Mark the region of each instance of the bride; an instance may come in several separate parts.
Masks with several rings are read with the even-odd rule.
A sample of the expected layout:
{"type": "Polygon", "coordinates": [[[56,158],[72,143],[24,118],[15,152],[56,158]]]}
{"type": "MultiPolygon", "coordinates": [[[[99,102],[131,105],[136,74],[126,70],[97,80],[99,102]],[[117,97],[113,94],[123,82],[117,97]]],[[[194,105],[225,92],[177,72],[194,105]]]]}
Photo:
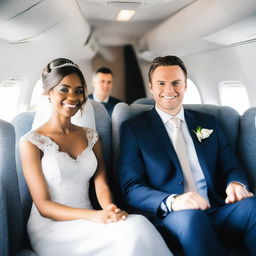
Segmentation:
{"type": "Polygon", "coordinates": [[[133,256],[148,255],[146,256],[167,256],[172,255],[158,232],[147,219],[139,215],[129,215],[114,204],[107,182],[101,147],[97,132],[93,129],[80,127],[71,123],[71,119],[79,110],[83,111],[87,90],[83,75],[78,66],[68,59],[60,58],[50,62],[43,71],[42,78],[44,93],[48,97],[52,107],[51,115],[48,121],[38,128],[23,136],[20,142],[20,151],[24,175],[34,202],[27,226],[28,233],[32,247],[39,256],[133,256]],[[89,181],[93,176],[96,194],[102,210],[93,210],[89,197],[89,181]]]}

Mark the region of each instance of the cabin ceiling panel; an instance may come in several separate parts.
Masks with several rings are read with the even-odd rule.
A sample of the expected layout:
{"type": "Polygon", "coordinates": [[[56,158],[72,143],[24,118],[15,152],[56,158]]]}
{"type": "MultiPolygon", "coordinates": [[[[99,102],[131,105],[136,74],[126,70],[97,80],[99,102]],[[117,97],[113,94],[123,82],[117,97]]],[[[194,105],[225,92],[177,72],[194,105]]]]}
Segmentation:
{"type": "MultiPolygon", "coordinates": [[[[7,59],[13,62],[17,63],[17,60],[22,60],[23,64],[21,66],[32,65],[30,59],[44,58],[45,62],[58,57],[67,57],[73,59],[89,59],[93,57],[98,49],[98,45],[95,41],[91,32],[90,26],[84,19],[77,5],[75,0],[44,0],[51,12],[36,13],[38,14],[34,21],[28,19],[26,24],[21,20],[14,29],[13,33],[15,34],[15,30],[18,33],[24,32],[26,27],[35,28],[35,31],[41,32],[30,40],[26,41],[17,41],[10,43],[6,41],[10,39],[5,37],[5,40],[1,40],[2,30],[0,30],[0,53],[1,59],[7,59]],[[45,24],[50,24],[47,20],[52,20],[50,16],[56,16],[61,19],[56,24],[42,31],[41,22],[38,26],[37,19],[43,18],[45,24]],[[26,59],[29,63],[24,63],[26,59]]],[[[28,33],[30,33],[34,30],[28,29],[28,33]]],[[[9,34],[4,33],[4,37],[9,34]]],[[[23,36],[26,34],[17,34],[23,36]]],[[[20,67],[18,63],[16,67],[20,67]]],[[[0,28],[2,25],[0,22],[0,28]]],[[[22,37],[23,39],[27,37],[22,37]]]]}
{"type": "Polygon", "coordinates": [[[107,21],[91,20],[91,22],[90,22],[94,29],[94,33],[98,40],[101,45],[109,46],[126,45],[124,44],[134,43],[137,39],[141,37],[141,33],[142,29],[145,33],[149,31],[159,23],[152,21],[147,22],[143,23],[138,21],[133,21],[129,24],[133,27],[132,34],[131,32],[127,27],[125,23],[117,23],[113,21],[107,21]],[[115,33],[112,32],[115,31],[115,33]]]}
{"type": "Polygon", "coordinates": [[[56,0],[32,1],[17,1],[11,0],[9,5],[4,5],[4,9],[8,14],[1,15],[0,24],[0,38],[9,42],[18,42],[31,39],[32,38],[39,35],[53,26],[62,20],[65,14],[68,10],[66,3],[66,1],[56,0]],[[13,6],[17,6],[14,9],[13,6]],[[28,7],[29,3],[31,5],[28,7]]]}
{"type": "MultiPolygon", "coordinates": [[[[143,45],[139,50],[142,54],[145,52],[150,52],[152,56],[157,56],[170,53],[183,56],[199,52],[224,47],[219,40],[205,40],[207,36],[222,30],[230,26],[235,23],[240,22],[255,14],[256,10],[256,1],[248,0],[198,0],[193,3],[182,10],[182,12],[177,12],[172,16],[150,31],[143,37],[139,40],[138,45],[143,45]]],[[[236,29],[237,36],[243,35],[244,31],[236,29]]],[[[252,29],[247,28],[248,33],[251,33],[252,29]]],[[[255,29],[256,25],[252,21],[254,27],[255,29]]],[[[249,23],[243,23],[247,25],[249,23]]]]}
{"type": "Polygon", "coordinates": [[[204,39],[210,42],[212,42],[224,45],[229,45],[238,43],[254,39],[256,38],[256,14],[255,14],[243,20],[216,32],[204,37],[204,39]]]}
{"type": "Polygon", "coordinates": [[[195,0],[157,0],[123,1],[119,1],[97,0],[77,0],[83,13],[85,18],[88,20],[92,19],[103,20],[107,20],[114,21],[119,10],[123,9],[127,9],[128,5],[132,9],[136,11],[135,15],[132,19],[133,21],[162,20],[170,16],[174,13],[188,4],[194,2],[195,0]],[[108,4],[113,2],[115,4],[108,4]],[[138,5],[133,3],[139,3],[138,5]]]}
{"type": "Polygon", "coordinates": [[[27,0],[23,1],[17,0],[0,0],[0,22],[3,21],[5,21],[12,18],[17,15],[18,15],[23,12],[24,12],[33,6],[38,4],[43,0],[27,0]]]}
{"type": "Polygon", "coordinates": [[[154,1],[156,0],[120,1],[96,0],[76,0],[84,17],[93,28],[98,41],[109,46],[113,46],[130,43],[130,42],[140,38],[151,29],[160,24],[165,19],[189,4],[196,0],[162,0],[154,1]],[[126,6],[135,6],[128,9],[134,9],[136,13],[129,22],[116,22],[115,19],[119,10],[121,9],[125,9],[126,6]]]}

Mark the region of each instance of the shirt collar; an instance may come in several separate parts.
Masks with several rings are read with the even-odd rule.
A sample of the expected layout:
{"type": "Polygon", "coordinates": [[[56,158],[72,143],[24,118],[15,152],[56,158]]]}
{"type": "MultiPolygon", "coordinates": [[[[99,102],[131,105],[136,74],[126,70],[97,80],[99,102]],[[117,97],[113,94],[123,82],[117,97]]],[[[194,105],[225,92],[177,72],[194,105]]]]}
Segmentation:
{"type": "Polygon", "coordinates": [[[93,94],[93,99],[98,102],[102,102],[100,103],[104,102],[102,103],[108,103],[109,99],[109,96],[105,98],[105,100],[104,101],[100,101],[95,94],[94,92],[93,94]]]}
{"type": "Polygon", "coordinates": [[[183,106],[177,115],[173,116],[163,111],[156,107],[155,108],[156,110],[162,120],[164,124],[168,122],[171,119],[175,117],[179,118],[180,120],[185,122],[184,110],[183,106]]]}

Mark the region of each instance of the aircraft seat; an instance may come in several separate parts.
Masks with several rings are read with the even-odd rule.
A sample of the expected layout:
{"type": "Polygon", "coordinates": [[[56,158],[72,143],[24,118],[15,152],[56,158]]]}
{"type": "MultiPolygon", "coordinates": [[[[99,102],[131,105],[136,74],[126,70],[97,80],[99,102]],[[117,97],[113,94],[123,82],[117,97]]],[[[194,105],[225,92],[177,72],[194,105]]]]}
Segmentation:
{"type": "Polygon", "coordinates": [[[22,228],[23,224],[21,206],[20,196],[17,175],[15,161],[15,133],[13,125],[7,122],[0,120],[0,188],[0,238],[0,256],[10,256],[17,255],[18,251],[20,256],[25,256],[34,255],[27,251],[21,251],[23,237],[22,236],[22,228]]]}
{"type": "Polygon", "coordinates": [[[0,210],[0,233],[0,238],[1,236],[0,243],[0,255],[7,256],[8,254],[8,226],[7,228],[8,222],[7,215],[6,198],[5,191],[2,180],[2,170],[0,169],[0,210]]]}
{"type": "MultiPolygon", "coordinates": [[[[234,150],[237,150],[238,142],[239,130],[239,126],[240,116],[238,112],[232,108],[227,106],[221,106],[206,104],[184,104],[184,108],[193,110],[197,111],[214,116],[218,121],[221,127],[227,136],[234,150]],[[232,127],[232,129],[229,128],[232,127]]],[[[118,159],[119,139],[119,130],[122,123],[126,120],[135,116],[140,113],[144,111],[150,110],[153,106],[148,101],[148,104],[139,104],[135,103],[128,105],[125,103],[121,103],[116,107],[116,111],[112,115],[113,145],[114,155],[114,159],[118,159]]]]}
{"type": "MultiPolygon", "coordinates": [[[[22,172],[21,161],[19,155],[19,141],[22,136],[31,130],[32,125],[35,114],[35,112],[22,112],[15,116],[12,122],[15,129],[16,139],[16,165],[18,177],[19,189],[21,203],[22,219],[23,226],[20,229],[24,238],[23,248],[30,248],[27,237],[26,224],[29,217],[32,204],[32,200],[27,186],[22,172]]],[[[112,146],[111,131],[111,124],[110,117],[105,109],[101,104],[97,102],[91,101],[94,111],[96,129],[100,137],[101,141],[106,165],[108,174],[110,175],[111,165],[112,146]]],[[[93,188],[93,183],[91,183],[90,191],[93,204],[95,208],[99,208],[98,201],[97,203],[95,192],[93,188]]],[[[23,256],[22,254],[17,256],[23,256]]]]}
{"type": "MultiPolygon", "coordinates": [[[[234,150],[237,150],[238,146],[238,142],[240,121],[240,116],[238,112],[230,107],[205,104],[188,104],[183,106],[185,109],[189,109],[197,111],[214,116],[217,120],[227,136],[234,150]]],[[[114,169],[116,173],[116,176],[118,176],[117,170],[119,150],[120,140],[120,129],[123,122],[139,114],[144,111],[152,109],[153,105],[139,104],[134,104],[129,105],[125,103],[118,103],[115,107],[112,116],[112,132],[114,155],[114,169]]],[[[238,248],[229,249],[229,256],[244,256],[248,254],[246,254],[238,248]]],[[[122,198],[118,200],[122,202],[122,198]]]]}
{"type": "Polygon", "coordinates": [[[241,161],[244,167],[247,172],[249,177],[250,187],[253,193],[255,194],[256,192],[256,107],[251,107],[242,115],[240,123],[240,131],[239,150],[241,161]]]}
{"type": "MultiPolygon", "coordinates": [[[[239,124],[239,117],[240,119],[238,112],[232,108],[225,106],[220,106],[208,104],[184,104],[185,108],[197,111],[215,116],[220,123],[222,127],[222,128],[229,138],[230,142],[231,143],[234,150],[238,149],[237,148],[237,141],[239,129],[238,122],[239,124]],[[226,118],[227,114],[232,114],[232,118],[228,119],[226,118]],[[234,122],[235,126],[233,131],[230,127],[233,127],[233,122],[234,122]],[[224,123],[223,119],[225,119],[224,123]]],[[[153,106],[155,102],[153,98],[141,98],[136,100],[131,104],[138,104],[149,105],[153,106]]]]}
{"type": "Polygon", "coordinates": [[[155,102],[153,98],[149,98],[145,97],[144,98],[140,98],[134,101],[132,104],[141,104],[150,105],[154,105],[154,101],[155,102]]]}

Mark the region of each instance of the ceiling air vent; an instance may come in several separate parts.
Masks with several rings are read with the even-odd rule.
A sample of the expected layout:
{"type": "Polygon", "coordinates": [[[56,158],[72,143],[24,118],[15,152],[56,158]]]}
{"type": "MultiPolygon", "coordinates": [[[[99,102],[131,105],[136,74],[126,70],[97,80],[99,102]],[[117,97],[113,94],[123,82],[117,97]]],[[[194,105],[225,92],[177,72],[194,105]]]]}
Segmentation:
{"type": "Polygon", "coordinates": [[[125,8],[134,9],[140,7],[142,4],[142,2],[137,1],[133,2],[129,2],[113,1],[107,1],[106,4],[111,7],[122,9],[127,9],[125,8]]]}

